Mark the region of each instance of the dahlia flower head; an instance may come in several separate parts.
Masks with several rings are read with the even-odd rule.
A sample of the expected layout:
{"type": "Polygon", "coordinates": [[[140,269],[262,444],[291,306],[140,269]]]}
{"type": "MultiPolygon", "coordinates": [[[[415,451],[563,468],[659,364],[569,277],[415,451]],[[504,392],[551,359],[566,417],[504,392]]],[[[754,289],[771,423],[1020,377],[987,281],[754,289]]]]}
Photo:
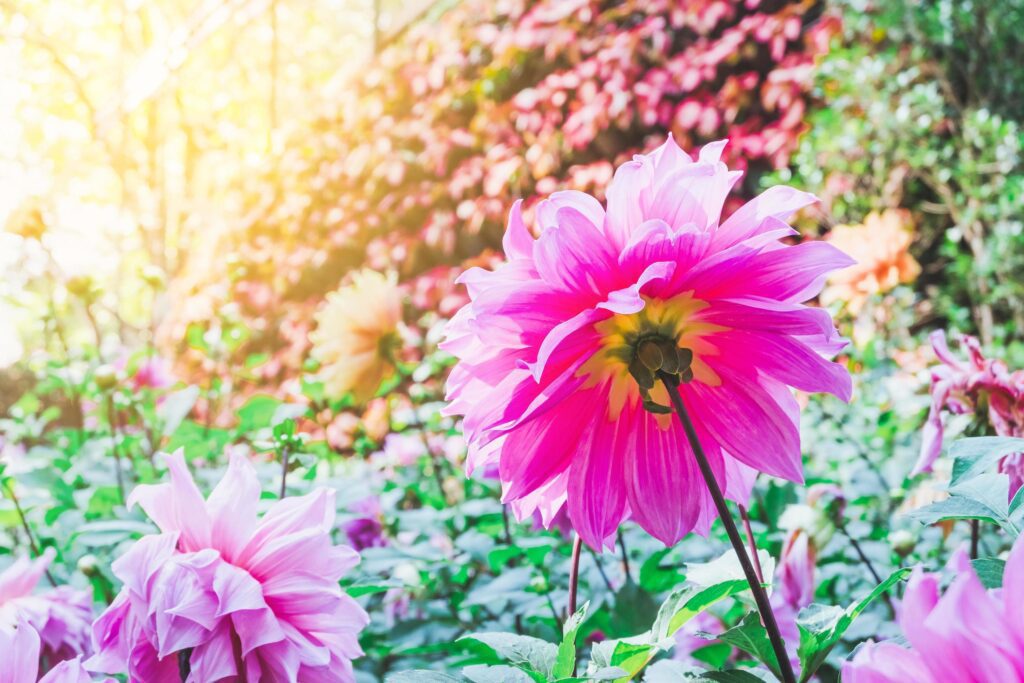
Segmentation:
{"type": "Polygon", "coordinates": [[[901,209],[888,209],[881,213],[871,211],[861,225],[839,225],[833,228],[827,238],[829,242],[854,258],[857,264],[831,276],[829,285],[822,293],[822,301],[826,304],[836,301],[843,301],[852,313],[858,313],[872,295],[888,292],[900,284],[912,282],[920,274],[920,265],[909,252],[913,237],[913,223],[908,211],[901,209]]]}
{"type": "Polygon", "coordinates": [[[187,653],[190,682],[225,681],[329,682],[353,680],[351,660],[362,655],[357,636],[369,619],[360,606],[340,589],[338,581],[360,558],[350,547],[332,544],[335,510],[333,490],[319,489],[304,496],[276,500],[261,517],[258,513],[261,490],[254,468],[243,455],[232,453],[227,471],[206,501],[195,485],[180,450],[166,458],[170,473],[170,483],[138,486],[129,497],[129,507],[138,502],[162,533],[145,536],[111,566],[125,586],[93,626],[94,656],[85,663],[90,671],[128,674],[129,680],[150,681],[179,680],[179,653],[187,653]]]}
{"type": "Polygon", "coordinates": [[[960,550],[952,561],[955,577],[945,591],[940,591],[940,576],[916,568],[907,585],[898,620],[909,647],[891,642],[868,643],[859,648],[852,659],[843,664],[842,683],[950,683],[1024,683],[1024,536],[1016,541],[1005,566],[1002,589],[985,590],[966,554],[960,550]]]}
{"type": "Polygon", "coordinates": [[[461,276],[471,300],[449,323],[443,347],[459,359],[449,378],[447,413],[462,415],[469,448],[467,470],[497,464],[505,500],[521,520],[539,508],[548,523],[564,504],[575,530],[593,549],[609,543],[619,523],[629,517],[665,544],[673,544],[693,529],[706,535],[716,512],[680,424],[663,410],[671,403],[664,385],[651,382],[644,397],[630,369],[638,362],[638,348],[647,341],[656,345],[667,373],[688,362],[680,389],[716,478],[728,498],[745,503],[757,472],[802,482],[797,403],[790,387],[810,392],[828,391],[848,401],[852,384],[846,368],[827,359],[844,346],[827,311],[802,304],[820,291],[828,274],[852,261],[829,243],[807,242],[791,246],[780,240],[797,234],[785,219],[816,198],[786,186],[772,187],[721,222],[722,204],[741,174],[729,171],[720,159],[725,141],[707,144],[694,160],[669,139],[663,146],[620,166],[607,190],[607,208],[585,192],[557,192],[536,206],[537,239],[523,222],[520,202],[513,205],[503,243],[507,260],[492,271],[473,267],[461,276]],[[645,401],[661,405],[661,415],[645,409],[645,401]]]}
{"type": "MultiPolygon", "coordinates": [[[[37,634],[36,665],[41,659],[51,666],[61,661],[90,653],[90,628],[92,621],[92,601],[90,593],[67,586],[38,590],[38,586],[55,555],[53,548],[47,548],[41,556],[32,560],[22,556],[0,574],[0,629],[12,631],[21,623],[37,634]]],[[[0,661],[4,661],[4,649],[0,646],[0,661]]]]}
{"type": "MultiPolygon", "coordinates": [[[[45,645],[36,629],[28,622],[20,618],[15,624],[0,624],[0,683],[71,683],[92,683],[93,679],[82,664],[81,655],[58,662],[40,678],[40,660],[45,651],[45,645]]],[[[104,683],[115,683],[113,678],[106,678],[104,683]]]]}
{"type": "MultiPolygon", "coordinates": [[[[960,340],[968,355],[967,361],[960,360],[948,348],[945,332],[937,330],[930,334],[931,344],[940,364],[931,369],[931,405],[923,431],[921,453],[911,475],[930,471],[942,451],[944,431],[943,416],[945,412],[956,414],[974,414],[987,405],[985,416],[996,435],[1011,437],[1024,437],[1024,370],[1010,371],[1002,360],[985,358],[977,338],[962,334],[960,340]]],[[[1010,494],[1011,498],[1024,482],[1024,454],[1018,453],[1006,456],[1000,463],[1000,470],[1010,476],[1010,494]]]]}
{"type": "Polygon", "coordinates": [[[402,294],[393,275],[385,275],[376,271],[365,269],[353,274],[351,282],[328,295],[325,303],[315,316],[317,327],[310,335],[312,357],[321,364],[319,375],[329,396],[337,398],[351,392],[358,403],[366,403],[377,393],[382,382],[393,374],[395,368],[393,355],[400,342],[399,325],[402,319],[402,294]]]}

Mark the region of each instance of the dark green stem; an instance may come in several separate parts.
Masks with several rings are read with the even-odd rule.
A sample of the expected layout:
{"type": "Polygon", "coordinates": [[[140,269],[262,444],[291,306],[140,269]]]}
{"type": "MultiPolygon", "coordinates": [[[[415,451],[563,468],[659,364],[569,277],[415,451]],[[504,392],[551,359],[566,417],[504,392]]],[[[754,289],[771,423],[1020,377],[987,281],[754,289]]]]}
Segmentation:
{"type": "Polygon", "coordinates": [[[724,497],[701,445],[694,426],[680,396],[677,377],[661,372],[659,376],[667,390],[677,416],[683,427],[696,460],[736,555],[740,563],[754,598],[763,623],[772,646],[784,683],[796,683],[796,678],[768,597],[754,569],[736,525],[732,518],[724,497]]]}

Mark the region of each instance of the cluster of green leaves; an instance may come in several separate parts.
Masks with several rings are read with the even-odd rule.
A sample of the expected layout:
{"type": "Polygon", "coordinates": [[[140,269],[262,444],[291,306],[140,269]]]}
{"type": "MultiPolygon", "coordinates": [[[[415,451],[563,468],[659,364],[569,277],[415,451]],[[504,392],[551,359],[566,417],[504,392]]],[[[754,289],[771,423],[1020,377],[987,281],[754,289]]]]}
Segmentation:
{"type": "Polygon", "coordinates": [[[829,223],[859,223],[869,211],[899,207],[911,209],[919,236],[911,250],[927,267],[916,285],[957,328],[978,330],[987,344],[996,339],[1021,341],[1024,328],[1024,227],[1019,208],[1024,200],[1024,126],[1021,117],[1024,89],[1022,72],[1008,54],[1020,53],[1023,4],[1018,0],[1000,2],[998,12],[973,4],[887,0],[865,7],[862,3],[835,0],[833,9],[843,16],[844,34],[818,69],[816,92],[822,105],[809,114],[810,129],[788,168],[766,182],[787,180],[822,196],[829,223]]]}

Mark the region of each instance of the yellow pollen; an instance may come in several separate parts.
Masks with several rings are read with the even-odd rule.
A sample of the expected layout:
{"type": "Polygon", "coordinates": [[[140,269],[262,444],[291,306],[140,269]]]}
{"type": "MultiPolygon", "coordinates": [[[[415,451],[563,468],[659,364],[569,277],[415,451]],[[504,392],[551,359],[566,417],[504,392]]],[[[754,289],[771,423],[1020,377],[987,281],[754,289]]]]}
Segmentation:
{"type": "MultiPolygon", "coordinates": [[[[649,338],[673,339],[676,346],[690,349],[694,354],[692,364],[693,380],[712,386],[721,385],[721,379],[705,362],[705,357],[718,355],[719,351],[708,339],[727,328],[697,319],[699,312],[710,306],[707,302],[694,298],[692,290],[667,300],[644,297],[645,308],[634,314],[618,314],[594,326],[601,336],[601,349],[579,369],[578,374],[589,376],[584,387],[593,387],[606,383],[610,383],[608,417],[612,420],[617,419],[626,405],[635,406],[642,401],[636,380],[630,375],[628,367],[634,356],[637,342],[649,338]]],[[[670,401],[663,385],[659,383],[648,393],[654,401],[663,405],[669,405],[670,401]]],[[[666,429],[671,425],[671,415],[656,415],[659,424],[666,429]]]]}

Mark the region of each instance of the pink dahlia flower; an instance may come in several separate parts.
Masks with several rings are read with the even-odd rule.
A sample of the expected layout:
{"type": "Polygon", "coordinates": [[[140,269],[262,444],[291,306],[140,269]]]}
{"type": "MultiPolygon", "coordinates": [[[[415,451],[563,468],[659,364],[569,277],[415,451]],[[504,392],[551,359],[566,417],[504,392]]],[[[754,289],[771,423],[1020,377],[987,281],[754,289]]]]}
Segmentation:
{"type": "MultiPolygon", "coordinates": [[[[941,453],[944,432],[943,415],[947,411],[954,414],[976,414],[978,418],[987,419],[989,428],[998,436],[1024,437],[1024,370],[1010,371],[1002,360],[984,358],[979,341],[972,336],[961,335],[961,342],[968,352],[968,361],[963,361],[950,353],[943,330],[938,330],[929,335],[932,347],[941,364],[934,367],[931,374],[931,407],[924,427],[921,453],[912,474],[928,471],[941,453]]],[[[1012,454],[1003,459],[999,468],[1011,477],[1010,494],[1011,498],[1024,482],[1023,454],[1012,454]]]]}
{"type": "Polygon", "coordinates": [[[363,609],[340,589],[338,581],[360,558],[351,548],[332,544],[335,510],[333,492],[324,489],[274,502],[261,518],[257,513],[261,491],[254,469],[244,455],[232,454],[227,472],[206,501],[198,491],[180,451],[168,457],[171,483],[137,487],[129,498],[129,506],[138,502],[163,533],[145,536],[112,565],[113,573],[125,583],[120,593],[92,627],[97,654],[85,663],[92,672],[127,673],[131,680],[150,681],[179,680],[179,654],[190,664],[189,682],[224,681],[353,681],[351,660],[363,654],[356,638],[369,619],[363,609]]]}
{"type": "Polygon", "coordinates": [[[38,634],[40,642],[38,659],[44,664],[44,670],[60,661],[90,652],[90,627],[92,620],[92,601],[89,593],[65,586],[39,591],[37,586],[51,563],[55,554],[53,548],[47,548],[42,556],[33,560],[22,557],[0,574],[0,629],[13,629],[20,623],[24,623],[38,634]]]}
{"type": "MultiPolygon", "coordinates": [[[[756,471],[795,481],[802,481],[797,403],[789,387],[811,392],[827,391],[848,400],[852,383],[845,368],[824,358],[843,347],[828,312],[801,304],[819,292],[829,272],[850,265],[850,258],[823,241],[789,246],[780,240],[797,234],[785,221],[793,212],[815,201],[812,195],[782,186],[771,188],[720,222],[723,203],[741,173],[729,171],[719,158],[726,142],[709,143],[693,160],[670,139],[657,150],[621,165],[607,191],[607,207],[580,191],[557,192],[535,208],[540,236],[535,240],[522,220],[520,202],[513,206],[503,244],[507,260],[491,272],[475,267],[461,276],[471,299],[450,322],[444,347],[460,360],[450,375],[447,413],[462,414],[469,447],[468,470],[497,462],[505,498],[521,519],[541,507],[547,520],[564,503],[574,527],[589,545],[598,548],[627,516],[668,545],[694,530],[706,534],[716,513],[681,427],[671,415],[649,413],[629,369],[639,343],[650,340],[692,350],[692,380],[680,387],[719,484],[730,499],[746,502],[756,471]]],[[[649,398],[664,407],[670,401],[660,382],[649,391],[649,398]]]]}
{"type": "Polygon", "coordinates": [[[949,683],[1024,683],[1024,536],[1016,542],[1005,567],[1002,589],[986,590],[975,573],[965,553],[959,553],[953,562],[956,575],[949,587],[940,596],[940,577],[917,569],[909,581],[902,604],[899,623],[909,647],[889,642],[867,643],[843,666],[842,683],[949,683]]]}

